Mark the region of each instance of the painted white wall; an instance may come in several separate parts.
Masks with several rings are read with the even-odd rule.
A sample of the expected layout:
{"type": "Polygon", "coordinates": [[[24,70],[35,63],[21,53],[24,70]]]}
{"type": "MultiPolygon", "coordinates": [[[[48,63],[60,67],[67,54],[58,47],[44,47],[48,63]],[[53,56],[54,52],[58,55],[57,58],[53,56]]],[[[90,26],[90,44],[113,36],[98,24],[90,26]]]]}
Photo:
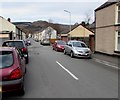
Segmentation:
{"type": "Polygon", "coordinates": [[[13,33],[16,33],[16,26],[8,21],[2,17],[0,15],[0,31],[13,31],[13,33]]]}
{"type": "Polygon", "coordinates": [[[52,30],[51,39],[56,39],[57,37],[57,31],[56,30],[52,30]]]}

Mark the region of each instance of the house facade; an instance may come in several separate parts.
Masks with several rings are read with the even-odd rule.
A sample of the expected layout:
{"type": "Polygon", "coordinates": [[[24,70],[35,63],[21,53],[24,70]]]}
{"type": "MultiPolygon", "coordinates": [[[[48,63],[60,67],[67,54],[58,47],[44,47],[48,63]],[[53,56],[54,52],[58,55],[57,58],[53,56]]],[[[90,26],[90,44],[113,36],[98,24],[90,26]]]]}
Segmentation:
{"type": "Polygon", "coordinates": [[[72,29],[72,31],[68,33],[69,37],[74,38],[81,37],[85,38],[83,37],[89,37],[89,35],[94,35],[94,33],[85,27],[81,24],[76,27],[72,29]]]}
{"type": "Polygon", "coordinates": [[[65,30],[61,32],[60,35],[60,39],[66,42],[68,42],[69,38],[68,37],[69,30],[65,30]]]}
{"type": "Polygon", "coordinates": [[[1,16],[0,17],[0,32],[6,32],[4,31],[8,32],[12,32],[14,38],[16,36],[15,32],[16,34],[16,26],[12,24],[12,23],[5,19],[1,16]]]}
{"type": "Polygon", "coordinates": [[[7,20],[1,16],[0,17],[0,33],[4,33],[2,32],[6,33],[5,32],[12,34],[11,38],[12,36],[12,39],[25,39],[26,37],[25,31],[24,33],[20,28],[19,28],[10,22],[10,18],[9,20],[7,20]]]}
{"type": "Polygon", "coordinates": [[[26,33],[21,30],[21,29],[16,26],[16,30],[15,39],[22,39],[20,40],[24,39],[22,40],[26,39],[26,33]]]}
{"type": "Polygon", "coordinates": [[[90,47],[93,52],[94,52],[94,32],[93,32],[84,26],[84,25],[81,24],[77,26],[71,30],[68,34],[68,38],[73,40],[76,39],[74,40],[79,40],[84,42],[90,47]]]}
{"type": "Polygon", "coordinates": [[[66,43],[68,40],[68,34],[61,34],[60,38],[61,36],[61,40],[65,41],[66,43]]]}
{"type": "Polygon", "coordinates": [[[51,27],[48,27],[44,29],[40,32],[37,32],[36,36],[37,34],[36,38],[37,36],[40,42],[41,41],[44,39],[49,39],[52,44],[57,38],[57,31],[51,27]]]}
{"type": "Polygon", "coordinates": [[[99,52],[107,54],[114,55],[114,54],[117,55],[120,51],[120,7],[119,2],[106,2],[95,10],[95,23],[96,21],[95,26],[96,26],[95,33],[95,51],[98,52],[99,52]]]}

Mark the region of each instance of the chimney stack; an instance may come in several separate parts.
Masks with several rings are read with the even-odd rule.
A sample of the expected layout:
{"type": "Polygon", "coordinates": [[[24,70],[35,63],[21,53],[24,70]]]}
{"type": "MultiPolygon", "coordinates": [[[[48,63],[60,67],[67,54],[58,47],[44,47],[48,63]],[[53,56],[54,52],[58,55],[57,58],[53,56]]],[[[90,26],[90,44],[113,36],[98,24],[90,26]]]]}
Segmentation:
{"type": "Polygon", "coordinates": [[[8,21],[11,22],[11,20],[12,19],[8,18],[8,21]]]}
{"type": "Polygon", "coordinates": [[[82,21],[81,23],[85,28],[86,25],[84,21],[82,21]]]}

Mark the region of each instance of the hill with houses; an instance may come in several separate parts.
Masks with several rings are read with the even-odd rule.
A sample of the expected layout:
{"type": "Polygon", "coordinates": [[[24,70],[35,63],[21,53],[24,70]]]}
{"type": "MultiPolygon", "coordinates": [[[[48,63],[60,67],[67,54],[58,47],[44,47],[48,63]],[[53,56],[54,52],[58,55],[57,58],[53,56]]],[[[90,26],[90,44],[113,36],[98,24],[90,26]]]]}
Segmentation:
{"type": "MultiPolygon", "coordinates": [[[[18,27],[25,31],[25,32],[33,34],[39,31],[41,31],[50,26],[51,27],[55,29],[56,31],[57,29],[57,33],[61,33],[65,31],[65,30],[69,30],[69,25],[60,24],[54,23],[50,23],[46,21],[43,21],[39,20],[41,21],[27,22],[13,22],[13,24],[14,24],[18,27]]],[[[74,27],[78,24],[74,24],[76,25],[72,25],[72,27],[74,27]]]]}

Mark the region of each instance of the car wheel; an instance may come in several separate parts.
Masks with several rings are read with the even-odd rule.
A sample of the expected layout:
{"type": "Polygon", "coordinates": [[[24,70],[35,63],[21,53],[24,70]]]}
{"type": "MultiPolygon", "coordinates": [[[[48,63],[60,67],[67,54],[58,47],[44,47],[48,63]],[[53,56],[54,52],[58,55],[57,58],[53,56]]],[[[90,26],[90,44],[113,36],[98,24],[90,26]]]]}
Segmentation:
{"type": "Polygon", "coordinates": [[[92,56],[89,56],[88,59],[92,59],[92,56]]]}
{"type": "Polygon", "coordinates": [[[27,71],[26,67],[25,66],[25,75],[27,71]]]}
{"type": "Polygon", "coordinates": [[[66,52],[64,48],[64,53],[66,56],[66,52]]]}
{"type": "Polygon", "coordinates": [[[29,62],[29,58],[27,56],[26,60],[26,64],[30,63],[29,62]]]}
{"type": "Polygon", "coordinates": [[[25,91],[24,84],[21,89],[20,89],[18,93],[19,93],[20,97],[21,96],[25,94],[25,91]]]}
{"type": "Polygon", "coordinates": [[[74,54],[72,50],[70,54],[71,58],[75,57],[74,56],[74,54]]]}

